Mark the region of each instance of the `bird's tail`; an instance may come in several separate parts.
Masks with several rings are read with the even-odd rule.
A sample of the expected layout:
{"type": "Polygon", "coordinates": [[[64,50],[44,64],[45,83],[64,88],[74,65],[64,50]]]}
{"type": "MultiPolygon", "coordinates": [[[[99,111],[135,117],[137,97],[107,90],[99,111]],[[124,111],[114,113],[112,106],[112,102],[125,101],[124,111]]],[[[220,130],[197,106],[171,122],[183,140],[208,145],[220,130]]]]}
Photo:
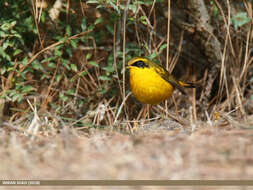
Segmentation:
{"type": "Polygon", "coordinates": [[[187,82],[179,81],[179,84],[184,87],[189,88],[197,88],[195,87],[200,86],[196,83],[187,82]]]}

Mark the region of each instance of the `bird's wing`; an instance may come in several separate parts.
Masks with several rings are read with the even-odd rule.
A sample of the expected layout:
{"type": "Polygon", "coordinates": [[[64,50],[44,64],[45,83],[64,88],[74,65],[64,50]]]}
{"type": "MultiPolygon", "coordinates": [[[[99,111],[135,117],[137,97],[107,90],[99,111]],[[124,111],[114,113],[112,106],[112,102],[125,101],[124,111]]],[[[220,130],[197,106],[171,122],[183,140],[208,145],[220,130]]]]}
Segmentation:
{"type": "Polygon", "coordinates": [[[166,69],[159,65],[158,67],[158,64],[155,68],[156,72],[166,81],[171,84],[171,85],[179,90],[184,94],[186,94],[183,88],[173,76],[173,75],[170,74],[166,69]]]}

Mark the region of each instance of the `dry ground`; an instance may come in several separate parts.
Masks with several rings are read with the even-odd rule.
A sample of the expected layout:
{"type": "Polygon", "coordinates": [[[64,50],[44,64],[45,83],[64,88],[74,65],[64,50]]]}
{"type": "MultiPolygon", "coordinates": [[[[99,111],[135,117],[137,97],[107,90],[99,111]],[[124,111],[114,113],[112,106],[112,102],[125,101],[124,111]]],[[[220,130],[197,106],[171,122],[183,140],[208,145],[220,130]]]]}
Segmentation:
{"type": "MultiPolygon", "coordinates": [[[[6,127],[0,128],[0,161],[1,159],[0,171],[2,179],[175,179],[253,179],[253,137],[252,122],[248,122],[248,128],[239,127],[231,125],[210,127],[203,125],[190,132],[186,128],[179,125],[172,127],[169,126],[171,122],[165,121],[161,121],[159,125],[150,123],[149,126],[142,127],[134,134],[129,134],[117,132],[109,130],[101,130],[95,129],[88,134],[80,130],[72,129],[66,127],[58,132],[48,134],[44,131],[34,136],[26,135],[21,131],[11,130],[6,127]],[[150,129],[150,125],[155,126],[150,129]]],[[[252,117],[247,121],[253,121],[252,117]]]]}

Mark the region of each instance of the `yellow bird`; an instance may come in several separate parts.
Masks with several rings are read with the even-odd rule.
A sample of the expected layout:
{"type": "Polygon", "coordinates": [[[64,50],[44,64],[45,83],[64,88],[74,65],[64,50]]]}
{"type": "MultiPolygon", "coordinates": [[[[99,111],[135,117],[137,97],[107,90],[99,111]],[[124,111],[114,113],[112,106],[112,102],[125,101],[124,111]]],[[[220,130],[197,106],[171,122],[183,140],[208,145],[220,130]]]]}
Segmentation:
{"type": "Polygon", "coordinates": [[[174,88],[179,89],[184,95],[185,93],[183,87],[190,88],[195,88],[196,86],[192,83],[186,83],[178,80],[163,67],[151,61],[146,58],[138,57],[133,57],[128,63],[128,67],[130,71],[130,84],[131,90],[136,98],[141,102],[145,104],[150,104],[154,105],[159,103],[167,99],[172,95],[174,88]]]}

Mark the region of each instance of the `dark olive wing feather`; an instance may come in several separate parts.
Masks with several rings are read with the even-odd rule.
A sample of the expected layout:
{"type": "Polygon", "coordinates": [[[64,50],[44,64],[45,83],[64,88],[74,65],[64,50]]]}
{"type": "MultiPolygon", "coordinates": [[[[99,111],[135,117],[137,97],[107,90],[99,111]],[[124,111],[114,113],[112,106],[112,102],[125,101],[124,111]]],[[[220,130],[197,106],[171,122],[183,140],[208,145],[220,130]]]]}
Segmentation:
{"type": "Polygon", "coordinates": [[[174,88],[176,88],[182,92],[184,94],[186,94],[183,88],[173,76],[173,75],[170,74],[166,69],[159,65],[155,65],[155,69],[158,74],[166,81],[171,84],[174,88]]]}

